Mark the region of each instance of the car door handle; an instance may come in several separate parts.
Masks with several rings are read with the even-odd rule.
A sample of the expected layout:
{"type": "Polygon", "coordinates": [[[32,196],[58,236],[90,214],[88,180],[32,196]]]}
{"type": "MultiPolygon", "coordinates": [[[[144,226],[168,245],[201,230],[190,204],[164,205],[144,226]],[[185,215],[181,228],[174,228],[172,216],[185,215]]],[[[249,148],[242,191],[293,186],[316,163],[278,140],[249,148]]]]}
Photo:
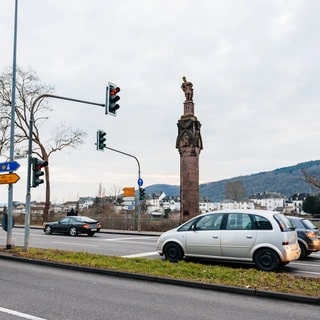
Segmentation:
{"type": "Polygon", "coordinates": [[[247,235],[246,238],[251,239],[254,237],[251,235],[247,235]]]}
{"type": "Polygon", "coordinates": [[[214,239],[218,239],[220,237],[216,235],[213,235],[212,238],[214,239]]]}

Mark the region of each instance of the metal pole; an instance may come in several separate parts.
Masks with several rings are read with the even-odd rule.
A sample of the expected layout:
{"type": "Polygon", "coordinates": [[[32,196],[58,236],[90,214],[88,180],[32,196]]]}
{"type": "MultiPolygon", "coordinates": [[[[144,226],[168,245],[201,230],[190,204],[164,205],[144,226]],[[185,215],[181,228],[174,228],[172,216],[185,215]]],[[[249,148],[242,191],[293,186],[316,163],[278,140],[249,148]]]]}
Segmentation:
{"type": "MultiPolygon", "coordinates": [[[[138,180],[142,179],[141,178],[140,164],[137,158],[137,157],[134,156],[130,154],[108,147],[105,147],[105,148],[110,150],[116,152],[129,156],[135,159],[138,165],[138,180]]],[[[141,230],[141,209],[140,198],[138,195],[137,199],[138,211],[138,232],[142,231],[141,230]]]]}
{"type": "MultiPolygon", "coordinates": [[[[14,140],[15,118],[15,98],[16,76],[16,70],[17,36],[17,27],[18,5],[18,0],[15,0],[15,10],[14,33],[13,56],[12,79],[12,90],[11,109],[11,113],[10,148],[10,161],[14,161],[14,140]]],[[[11,249],[13,244],[12,243],[12,236],[13,218],[12,220],[13,214],[13,184],[9,184],[8,189],[8,204],[7,237],[7,241],[6,248],[11,249]]]]}

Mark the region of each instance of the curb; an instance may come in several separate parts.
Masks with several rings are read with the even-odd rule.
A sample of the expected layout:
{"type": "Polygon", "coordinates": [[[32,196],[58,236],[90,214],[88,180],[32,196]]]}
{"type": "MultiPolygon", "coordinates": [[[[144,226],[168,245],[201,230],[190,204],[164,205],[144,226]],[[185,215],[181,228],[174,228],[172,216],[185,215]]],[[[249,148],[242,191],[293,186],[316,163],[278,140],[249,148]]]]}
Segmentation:
{"type": "Polygon", "coordinates": [[[67,269],[76,271],[87,272],[104,275],[147,281],[193,288],[224,292],[229,293],[241,294],[259,297],[303,303],[307,304],[320,305],[320,297],[316,297],[291,294],[245,288],[222,285],[209,284],[184,280],[175,279],[139,274],[134,273],[103,269],[59,263],[48,261],[28,259],[4,254],[0,254],[0,259],[3,259],[20,262],[46,266],[63,269],[67,269]]]}

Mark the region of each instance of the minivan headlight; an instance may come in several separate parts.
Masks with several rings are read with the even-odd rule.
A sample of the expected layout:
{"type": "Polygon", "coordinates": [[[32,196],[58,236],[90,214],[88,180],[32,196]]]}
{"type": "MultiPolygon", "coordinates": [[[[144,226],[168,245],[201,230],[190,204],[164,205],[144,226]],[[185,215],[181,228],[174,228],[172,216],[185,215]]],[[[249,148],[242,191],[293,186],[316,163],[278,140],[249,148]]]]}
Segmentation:
{"type": "Polygon", "coordinates": [[[311,231],[305,231],[306,236],[310,238],[317,238],[317,236],[315,232],[311,231]]]}

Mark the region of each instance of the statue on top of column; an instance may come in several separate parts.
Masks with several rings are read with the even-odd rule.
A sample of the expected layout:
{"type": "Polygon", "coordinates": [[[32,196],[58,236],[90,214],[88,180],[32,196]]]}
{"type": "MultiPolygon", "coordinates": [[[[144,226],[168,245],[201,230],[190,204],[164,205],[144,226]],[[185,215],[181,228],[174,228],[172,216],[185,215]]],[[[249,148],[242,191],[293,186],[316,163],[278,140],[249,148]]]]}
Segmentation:
{"type": "Polygon", "coordinates": [[[190,82],[186,80],[186,77],[182,77],[183,83],[182,82],[181,88],[184,92],[185,93],[186,101],[193,101],[193,84],[190,82]]]}

